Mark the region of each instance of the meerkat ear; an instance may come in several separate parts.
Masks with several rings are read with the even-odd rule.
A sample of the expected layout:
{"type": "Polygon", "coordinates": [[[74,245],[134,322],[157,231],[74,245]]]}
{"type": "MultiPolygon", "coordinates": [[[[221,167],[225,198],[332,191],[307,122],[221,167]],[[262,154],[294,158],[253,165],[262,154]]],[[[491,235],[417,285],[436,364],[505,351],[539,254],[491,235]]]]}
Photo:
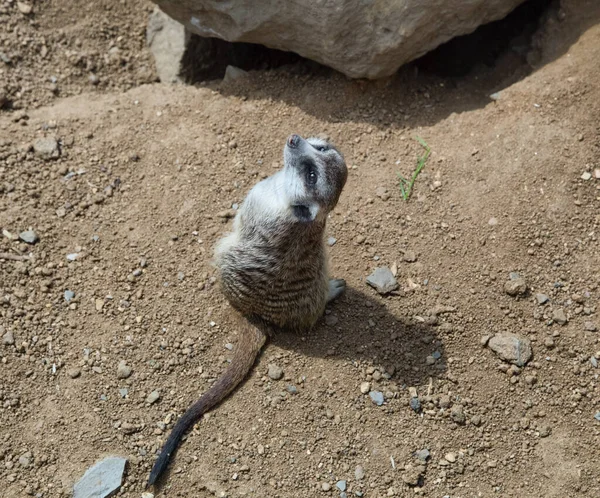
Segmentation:
{"type": "Polygon", "coordinates": [[[304,223],[311,222],[315,220],[319,212],[319,206],[315,203],[313,204],[309,204],[293,205],[292,210],[294,215],[299,221],[304,223]]]}

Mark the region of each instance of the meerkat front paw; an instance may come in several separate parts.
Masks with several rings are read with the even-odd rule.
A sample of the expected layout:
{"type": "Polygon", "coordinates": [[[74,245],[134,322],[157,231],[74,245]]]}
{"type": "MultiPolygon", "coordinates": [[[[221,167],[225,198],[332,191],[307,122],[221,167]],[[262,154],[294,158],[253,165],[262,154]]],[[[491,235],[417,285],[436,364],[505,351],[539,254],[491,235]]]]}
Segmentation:
{"type": "Polygon", "coordinates": [[[346,284],[345,280],[341,279],[329,279],[329,292],[327,300],[328,304],[329,303],[336,299],[344,292],[346,288],[346,284]]]}

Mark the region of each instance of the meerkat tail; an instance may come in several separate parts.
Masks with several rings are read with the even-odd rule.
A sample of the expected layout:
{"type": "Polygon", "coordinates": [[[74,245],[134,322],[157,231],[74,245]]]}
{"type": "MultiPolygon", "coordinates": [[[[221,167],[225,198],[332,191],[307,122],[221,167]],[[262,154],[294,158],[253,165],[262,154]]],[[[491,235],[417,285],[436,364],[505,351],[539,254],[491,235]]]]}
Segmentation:
{"type": "Polygon", "coordinates": [[[219,403],[233,391],[236,386],[242,382],[252,367],[266,340],[267,336],[263,330],[243,319],[241,323],[241,330],[240,339],[230,364],[224,373],[184,414],[176,423],[161,451],[152,469],[147,485],[148,487],[154,484],[166,468],[172,454],[176,449],[181,438],[203,414],[219,403]]]}

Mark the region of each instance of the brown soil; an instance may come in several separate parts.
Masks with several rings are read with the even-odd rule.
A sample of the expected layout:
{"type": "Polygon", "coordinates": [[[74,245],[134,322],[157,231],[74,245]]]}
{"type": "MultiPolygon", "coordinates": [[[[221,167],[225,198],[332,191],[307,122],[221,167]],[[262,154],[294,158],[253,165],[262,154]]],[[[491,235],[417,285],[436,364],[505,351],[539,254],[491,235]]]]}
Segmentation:
{"type": "Polygon", "coordinates": [[[426,76],[409,67],[390,81],[369,83],[350,81],[336,74],[307,74],[288,68],[254,73],[234,85],[170,86],[155,83],[151,58],[145,48],[144,31],[149,3],[35,1],[32,14],[21,14],[16,1],[0,2],[0,50],[11,62],[0,62],[0,91],[8,100],[0,114],[0,228],[14,234],[33,227],[41,241],[32,246],[1,236],[0,251],[33,256],[29,261],[0,260],[0,479],[3,496],[69,496],[74,482],[102,455],[124,455],[130,460],[120,496],[140,497],[153,460],[173,422],[224,369],[238,337],[210,264],[213,244],[230,226],[223,216],[258,180],[279,168],[284,140],[289,133],[326,134],[344,151],[351,169],[348,184],[329,223],[333,276],[347,279],[349,292],[329,309],[330,317],[304,336],[282,335],[269,343],[246,384],[196,426],[178,452],[158,496],[340,497],[336,481],[347,480],[347,496],[511,497],[600,497],[600,421],[600,387],[593,357],[600,359],[600,303],[600,180],[580,178],[600,167],[600,5],[594,0],[565,0],[559,10],[551,10],[536,37],[535,69],[525,78],[521,64],[505,57],[493,68],[477,68],[461,80],[426,76]],[[531,339],[534,358],[524,369],[514,369],[481,344],[481,337],[509,331],[531,339]],[[373,268],[397,264],[402,293],[382,298],[364,283],[373,268]],[[415,136],[425,139],[433,151],[408,203],[401,199],[396,173],[410,174],[421,151],[415,136]],[[44,135],[59,139],[60,158],[45,161],[31,147],[44,135]],[[510,297],[503,289],[511,271],[524,276],[530,291],[523,297],[510,297]],[[364,381],[385,395],[385,404],[377,407],[359,388],[364,381]],[[409,387],[417,388],[423,410],[419,415],[409,407],[409,387]],[[284,369],[284,379],[274,382],[266,374],[270,362],[284,369]],[[134,370],[128,379],[117,378],[117,366],[122,359],[134,370]],[[428,463],[420,467],[415,451],[429,449],[428,463]],[[569,318],[563,326],[551,319],[559,309],[569,318]],[[155,389],[161,398],[150,405],[145,399],[155,389]],[[547,294],[551,302],[539,306],[537,293],[547,294]],[[65,289],[76,293],[70,304],[65,301],[65,289]],[[498,101],[487,97],[502,88],[498,101]]]}

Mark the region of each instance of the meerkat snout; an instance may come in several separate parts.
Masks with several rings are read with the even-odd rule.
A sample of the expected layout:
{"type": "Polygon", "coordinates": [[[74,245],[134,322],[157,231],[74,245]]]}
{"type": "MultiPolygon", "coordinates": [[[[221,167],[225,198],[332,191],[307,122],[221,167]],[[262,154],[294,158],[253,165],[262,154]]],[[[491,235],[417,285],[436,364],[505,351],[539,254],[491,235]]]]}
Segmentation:
{"type": "Polygon", "coordinates": [[[287,145],[292,148],[296,148],[300,142],[301,138],[301,137],[295,134],[293,134],[288,138],[287,143],[287,145]]]}

